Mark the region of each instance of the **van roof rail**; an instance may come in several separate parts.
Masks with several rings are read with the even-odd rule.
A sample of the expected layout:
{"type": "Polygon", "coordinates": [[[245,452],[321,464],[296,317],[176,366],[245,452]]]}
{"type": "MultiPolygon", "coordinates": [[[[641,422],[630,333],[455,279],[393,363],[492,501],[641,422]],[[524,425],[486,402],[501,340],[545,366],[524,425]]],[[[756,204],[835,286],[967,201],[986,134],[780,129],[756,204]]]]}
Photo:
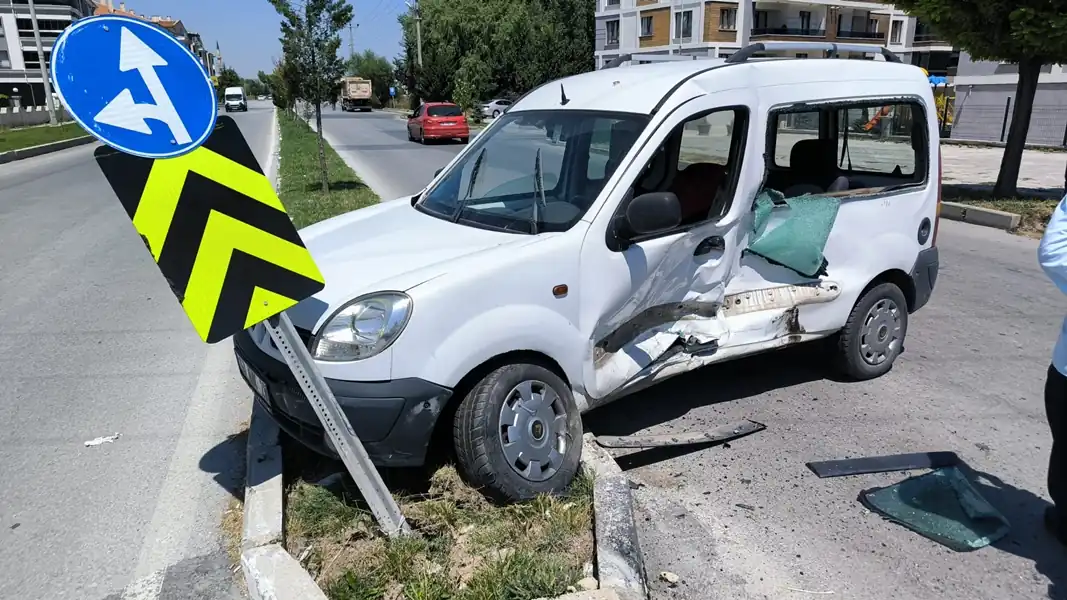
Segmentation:
{"type": "MultiPolygon", "coordinates": [[[[638,54],[637,60],[645,60],[651,62],[676,62],[690,60],[698,60],[712,58],[714,57],[698,55],[653,55],[649,54],[643,55],[638,54]]],[[[617,56],[605,64],[601,69],[615,68],[620,66],[624,63],[633,61],[635,58],[633,54],[628,53],[617,56]]]]}
{"type": "Polygon", "coordinates": [[[821,50],[830,52],[830,58],[836,58],[839,51],[852,52],[860,52],[869,54],[880,53],[886,62],[902,63],[901,58],[884,47],[860,44],[842,44],[827,42],[758,42],[746,46],[726,59],[726,64],[734,64],[746,62],[760,52],[769,51],[796,50],[821,50]]]}

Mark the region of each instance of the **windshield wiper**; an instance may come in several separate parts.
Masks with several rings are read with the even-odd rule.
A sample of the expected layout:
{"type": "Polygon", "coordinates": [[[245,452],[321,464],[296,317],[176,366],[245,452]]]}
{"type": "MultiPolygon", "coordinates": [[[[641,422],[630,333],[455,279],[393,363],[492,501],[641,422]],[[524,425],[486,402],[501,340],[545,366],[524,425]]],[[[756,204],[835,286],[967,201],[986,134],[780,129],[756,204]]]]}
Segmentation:
{"type": "Polygon", "coordinates": [[[531,235],[538,235],[538,225],[540,218],[540,207],[545,204],[545,196],[541,160],[541,149],[538,148],[535,155],[534,175],[535,177],[535,196],[531,214],[531,235]]]}
{"type": "Polygon", "coordinates": [[[452,219],[452,223],[457,223],[464,209],[471,199],[478,174],[486,151],[484,146],[479,153],[472,170],[470,178],[464,198],[460,202],[452,219]]]}

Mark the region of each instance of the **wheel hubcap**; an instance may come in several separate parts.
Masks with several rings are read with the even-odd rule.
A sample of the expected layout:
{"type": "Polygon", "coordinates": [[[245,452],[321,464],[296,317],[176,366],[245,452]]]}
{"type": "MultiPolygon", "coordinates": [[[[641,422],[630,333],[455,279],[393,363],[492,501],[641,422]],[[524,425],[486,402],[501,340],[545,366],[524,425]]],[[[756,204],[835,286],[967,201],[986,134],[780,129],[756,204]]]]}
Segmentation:
{"type": "Polygon", "coordinates": [[[513,470],[527,480],[537,482],[547,480],[555,474],[561,466],[568,447],[567,432],[567,413],[560,395],[544,382],[531,380],[516,385],[507,395],[500,411],[500,423],[499,440],[505,457],[513,470]]]}
{"type": "Polygon", "coordinates": [[[866,363],[872,366],[880,365],[890,358],[899,351],[902,325],[900,309],[895,302],[889,299],[883,298],[874,304],[866,315],[862,331],[860,347],[861,356],[866,363]]]}

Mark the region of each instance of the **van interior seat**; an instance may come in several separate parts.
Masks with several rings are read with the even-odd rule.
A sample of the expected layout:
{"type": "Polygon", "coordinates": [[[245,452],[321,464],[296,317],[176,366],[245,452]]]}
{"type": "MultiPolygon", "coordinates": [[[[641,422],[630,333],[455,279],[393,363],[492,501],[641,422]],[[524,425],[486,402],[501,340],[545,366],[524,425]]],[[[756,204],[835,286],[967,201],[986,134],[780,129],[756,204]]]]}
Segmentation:
{"type": "Polygon", "coordinates": [[[681,207],[682,225],[706,219],[710,213],[714,200],[725,175],[726,170],[724,166],[712,163],[693,163],[677,173],[669,189],[673,193],[677,196],[681,207]]]}
{"type": "Polygon", "coordinates": [[[793,184],[784,191],[786,198],[810,193],[842,191],[849,189],[850,183],[837,166],[836,156],[837,142],[832,139],[807,139],[796,142],[791,149],[790,154],[789,170],[793,184]]]}

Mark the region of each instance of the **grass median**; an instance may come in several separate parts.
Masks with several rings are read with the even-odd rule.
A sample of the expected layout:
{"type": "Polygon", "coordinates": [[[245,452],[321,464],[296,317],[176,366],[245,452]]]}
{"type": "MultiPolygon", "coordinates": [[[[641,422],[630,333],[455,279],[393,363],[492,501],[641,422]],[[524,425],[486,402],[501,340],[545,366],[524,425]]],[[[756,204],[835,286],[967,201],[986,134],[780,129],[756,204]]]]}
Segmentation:
{"type": "Polygon", "coordinates": [[[279,177],[280,181],[279,196],[288,213],[298,229],[337,215],[378,203],[379,197],[357,177],[329,144],[324,144],[328,171],[329,192],[321,192],[321,185],[317,135],[305,122],[279,111],[280,145],[279,177]]]}
{"type": "Polygon", "coordinates": [[[944,185],[943,190],[943,200],[977,207],[996,210],[1020,215],[1020,223],[1014,233],[1030,237],[1040,237],[1043,233],[1053,211],[1059,203],[1060,198],[1038,197],[1022,197],[1002,198],[994,197],[991,192],[967,189],[949,185],[944,185]]]}
{"type": "Polygon", "coordinates": [[[54,142],[66,140],[89,135],[78,123],[68,123],[54,127],[45,125],[41,126],[12,129],[0,129],[0,152],[22,149],[54,142]]]}
{"type": "Polygon", "coordinates": [[[353,500],[359,494],[354,488],[329,489],[299,481],[288,489],[286,549],[294,556],[299,557],[331,600],[525,600],[562,595],[579,587],[594,551],[592,532],[592,481],[581,474],[565,496],[557,497],[542,496],[530,502],[497,506],[463,483],[453,467],[443,467],[433,474],[427,494],[397,494],[397,500],[414,533],[394,540],[379,534],[373,516],[353,500]]]}

